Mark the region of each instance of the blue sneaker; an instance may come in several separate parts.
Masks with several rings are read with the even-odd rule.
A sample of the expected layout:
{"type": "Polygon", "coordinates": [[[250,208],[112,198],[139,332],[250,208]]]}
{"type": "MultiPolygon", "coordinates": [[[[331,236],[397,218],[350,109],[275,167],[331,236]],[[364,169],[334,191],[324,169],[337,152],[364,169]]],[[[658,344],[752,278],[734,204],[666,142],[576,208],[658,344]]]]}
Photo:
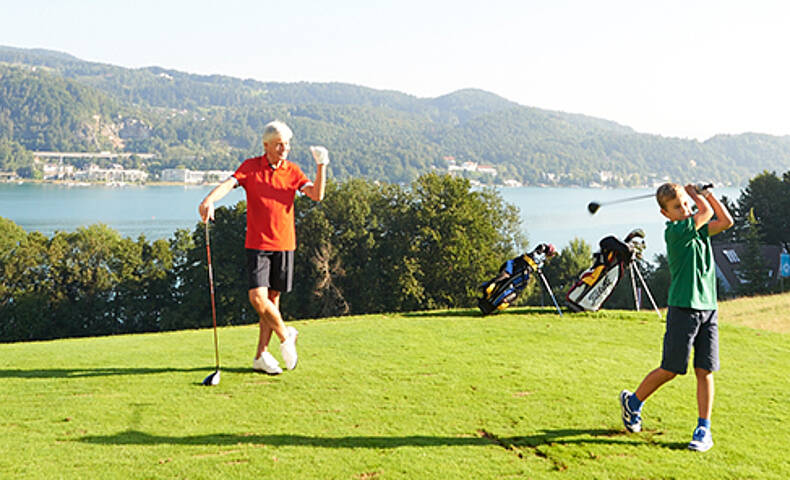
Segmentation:
{"type": "Polygon", "coordinates": [[[632,393],[627,390],[622,390],[619,395],[619,402],[621,407],[623,424],[628,431],[632,433],[636,433],[641,431],[641,418],[639,414],[641,412],[633,412],[628,405],[628,400],[632,393]]]}
{"type": "Polygon", "coordinates": [[[689,450],[704,452],[710,449],[713,445],[712,434],[709,429],[703,426],[698,426],[694,431],[692,439],[688,446],[689,450]]]}

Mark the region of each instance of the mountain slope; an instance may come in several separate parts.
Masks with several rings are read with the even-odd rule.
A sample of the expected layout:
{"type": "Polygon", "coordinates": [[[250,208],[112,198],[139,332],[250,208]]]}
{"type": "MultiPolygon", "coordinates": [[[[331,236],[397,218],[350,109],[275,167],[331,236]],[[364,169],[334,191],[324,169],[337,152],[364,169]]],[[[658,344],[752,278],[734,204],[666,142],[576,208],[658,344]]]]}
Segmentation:
{"type": "Polygon", "coordinates": [[[148,168],[156,169],[181,165],[191,168],[234,168],[244,157],[259,154],[261,126],[273,118],[285,119],[297,132],[292,157],[307,170],[313,167],[305,146],[314,143],[327,144],[333,152],[332,176],[340,179],[357,176],[397,182],[408,181],[427,171],[447,169],[446,158],[496,166],[499,174],[495,177],[466,173],[487,182],[513,178],[528,184],[586,185],[597,183],[613,185],[643,185],[669,178],[678,181],[706,179],[718,183],[741,183],[762,170],[784,171],[790,163],[790,137],[750,134],[714,137],[705,142],[637,133],[630,128],[608,120],[523,106],[483,90],[467,89],[434,98],[420,98],[407,94],[339,83],[276,83],[214,75],[196,75],[159,67],[132,69],[86,61],[60,52],[0,47],[0,86],[6,94],[0,114],[0,141],[15,142],[29,149],[111,149],[155,153],[159,159],[148,168]],[[34,90],[19,92],[20,74],[23,82],[37,85],[34,90]],[[65,118],[52,112],[68,112],[65,118]]]}

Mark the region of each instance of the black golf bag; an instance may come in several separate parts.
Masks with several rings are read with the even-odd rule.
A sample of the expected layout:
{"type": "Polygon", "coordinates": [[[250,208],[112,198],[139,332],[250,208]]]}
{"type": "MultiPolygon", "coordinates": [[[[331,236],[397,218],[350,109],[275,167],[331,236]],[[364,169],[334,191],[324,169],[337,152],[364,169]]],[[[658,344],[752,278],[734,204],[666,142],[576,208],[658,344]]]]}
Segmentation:
{"type": "Polygon", "coordinates": [[[637,258],[641,258],[641,254],[644,249],[644,232],[640,229],[636,229],[627,235],[623,242],[614,236],[608,236],[602,239],[599,243],[600,250],[593,255],[593,265],[579,275],[579,279],[570,289],[567,293],[566,298],[568,304],[574,311],[597,311],[611,295],[627,269],[631,272],[631,279],[634,290],[637,311],[639,307],[639,301],[636,291],[635,275],[638,275],[654,307],[658,311],[648,288],[638,269],[634,264],[637,258]]]}
{"type": "Polygon", "coordinates": [[[542,273],[542,267],[545,260],[556,254],[556,250],[552,244],[539,244],[533,251],[509,260],[502,264],[496,277],[480,285],[482,296],[478,300],[478,306],[484,316],[496,310],[503,310],[514,302],[522,290],[526,287],[531,275],[537,273],[551,297],[561,316],[562,314],[551,289],[542,273]]]}

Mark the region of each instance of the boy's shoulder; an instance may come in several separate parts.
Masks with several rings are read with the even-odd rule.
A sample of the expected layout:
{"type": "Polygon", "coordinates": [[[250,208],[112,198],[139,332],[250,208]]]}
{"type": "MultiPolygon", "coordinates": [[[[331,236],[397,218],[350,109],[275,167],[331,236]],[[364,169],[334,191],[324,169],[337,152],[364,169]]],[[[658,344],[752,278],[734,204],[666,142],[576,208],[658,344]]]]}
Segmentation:
{"type": "Polygon", "coordinates": [[[710,237],[708,236],[708,224],[703,225],[701,228],[697,229],[693,217],[689,217],[685,219],[676,221],[667,221],[664,234],[666,243],[669,244],[679,242],[684,242],[694,239],[699,239],[703,240],[710,237]]]}

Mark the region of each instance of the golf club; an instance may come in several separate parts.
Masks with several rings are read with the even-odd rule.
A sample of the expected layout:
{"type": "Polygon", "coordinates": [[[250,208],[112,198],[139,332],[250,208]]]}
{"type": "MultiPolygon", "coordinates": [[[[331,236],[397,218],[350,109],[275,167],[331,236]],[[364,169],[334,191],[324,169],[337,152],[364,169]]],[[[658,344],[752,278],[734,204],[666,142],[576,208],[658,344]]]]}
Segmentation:
{"type": "Polygon", "coordinates": [[[648,194],[640,195],[632,197],[605,202],[590,202],[587,207],[590,214],[595,214],[599,210],[601,206],[614,204],[632,201],[648,198],[655,197],[655,193],[650,193],[648,194]]]}
{"type": "Polygon", "coordinates": [[[216,316],[215,300],[213,278],[212,265],[210,249],[209,224],[209,220],[206,218],[205,229],[205,235],[207,255],[208,273],[211,301],[213,327],[215,352],[216,370],[205,378],[202,383],[205,386],[214,386],[220,383],[220,365],[218,349],[218,342],[216,316]]]}

